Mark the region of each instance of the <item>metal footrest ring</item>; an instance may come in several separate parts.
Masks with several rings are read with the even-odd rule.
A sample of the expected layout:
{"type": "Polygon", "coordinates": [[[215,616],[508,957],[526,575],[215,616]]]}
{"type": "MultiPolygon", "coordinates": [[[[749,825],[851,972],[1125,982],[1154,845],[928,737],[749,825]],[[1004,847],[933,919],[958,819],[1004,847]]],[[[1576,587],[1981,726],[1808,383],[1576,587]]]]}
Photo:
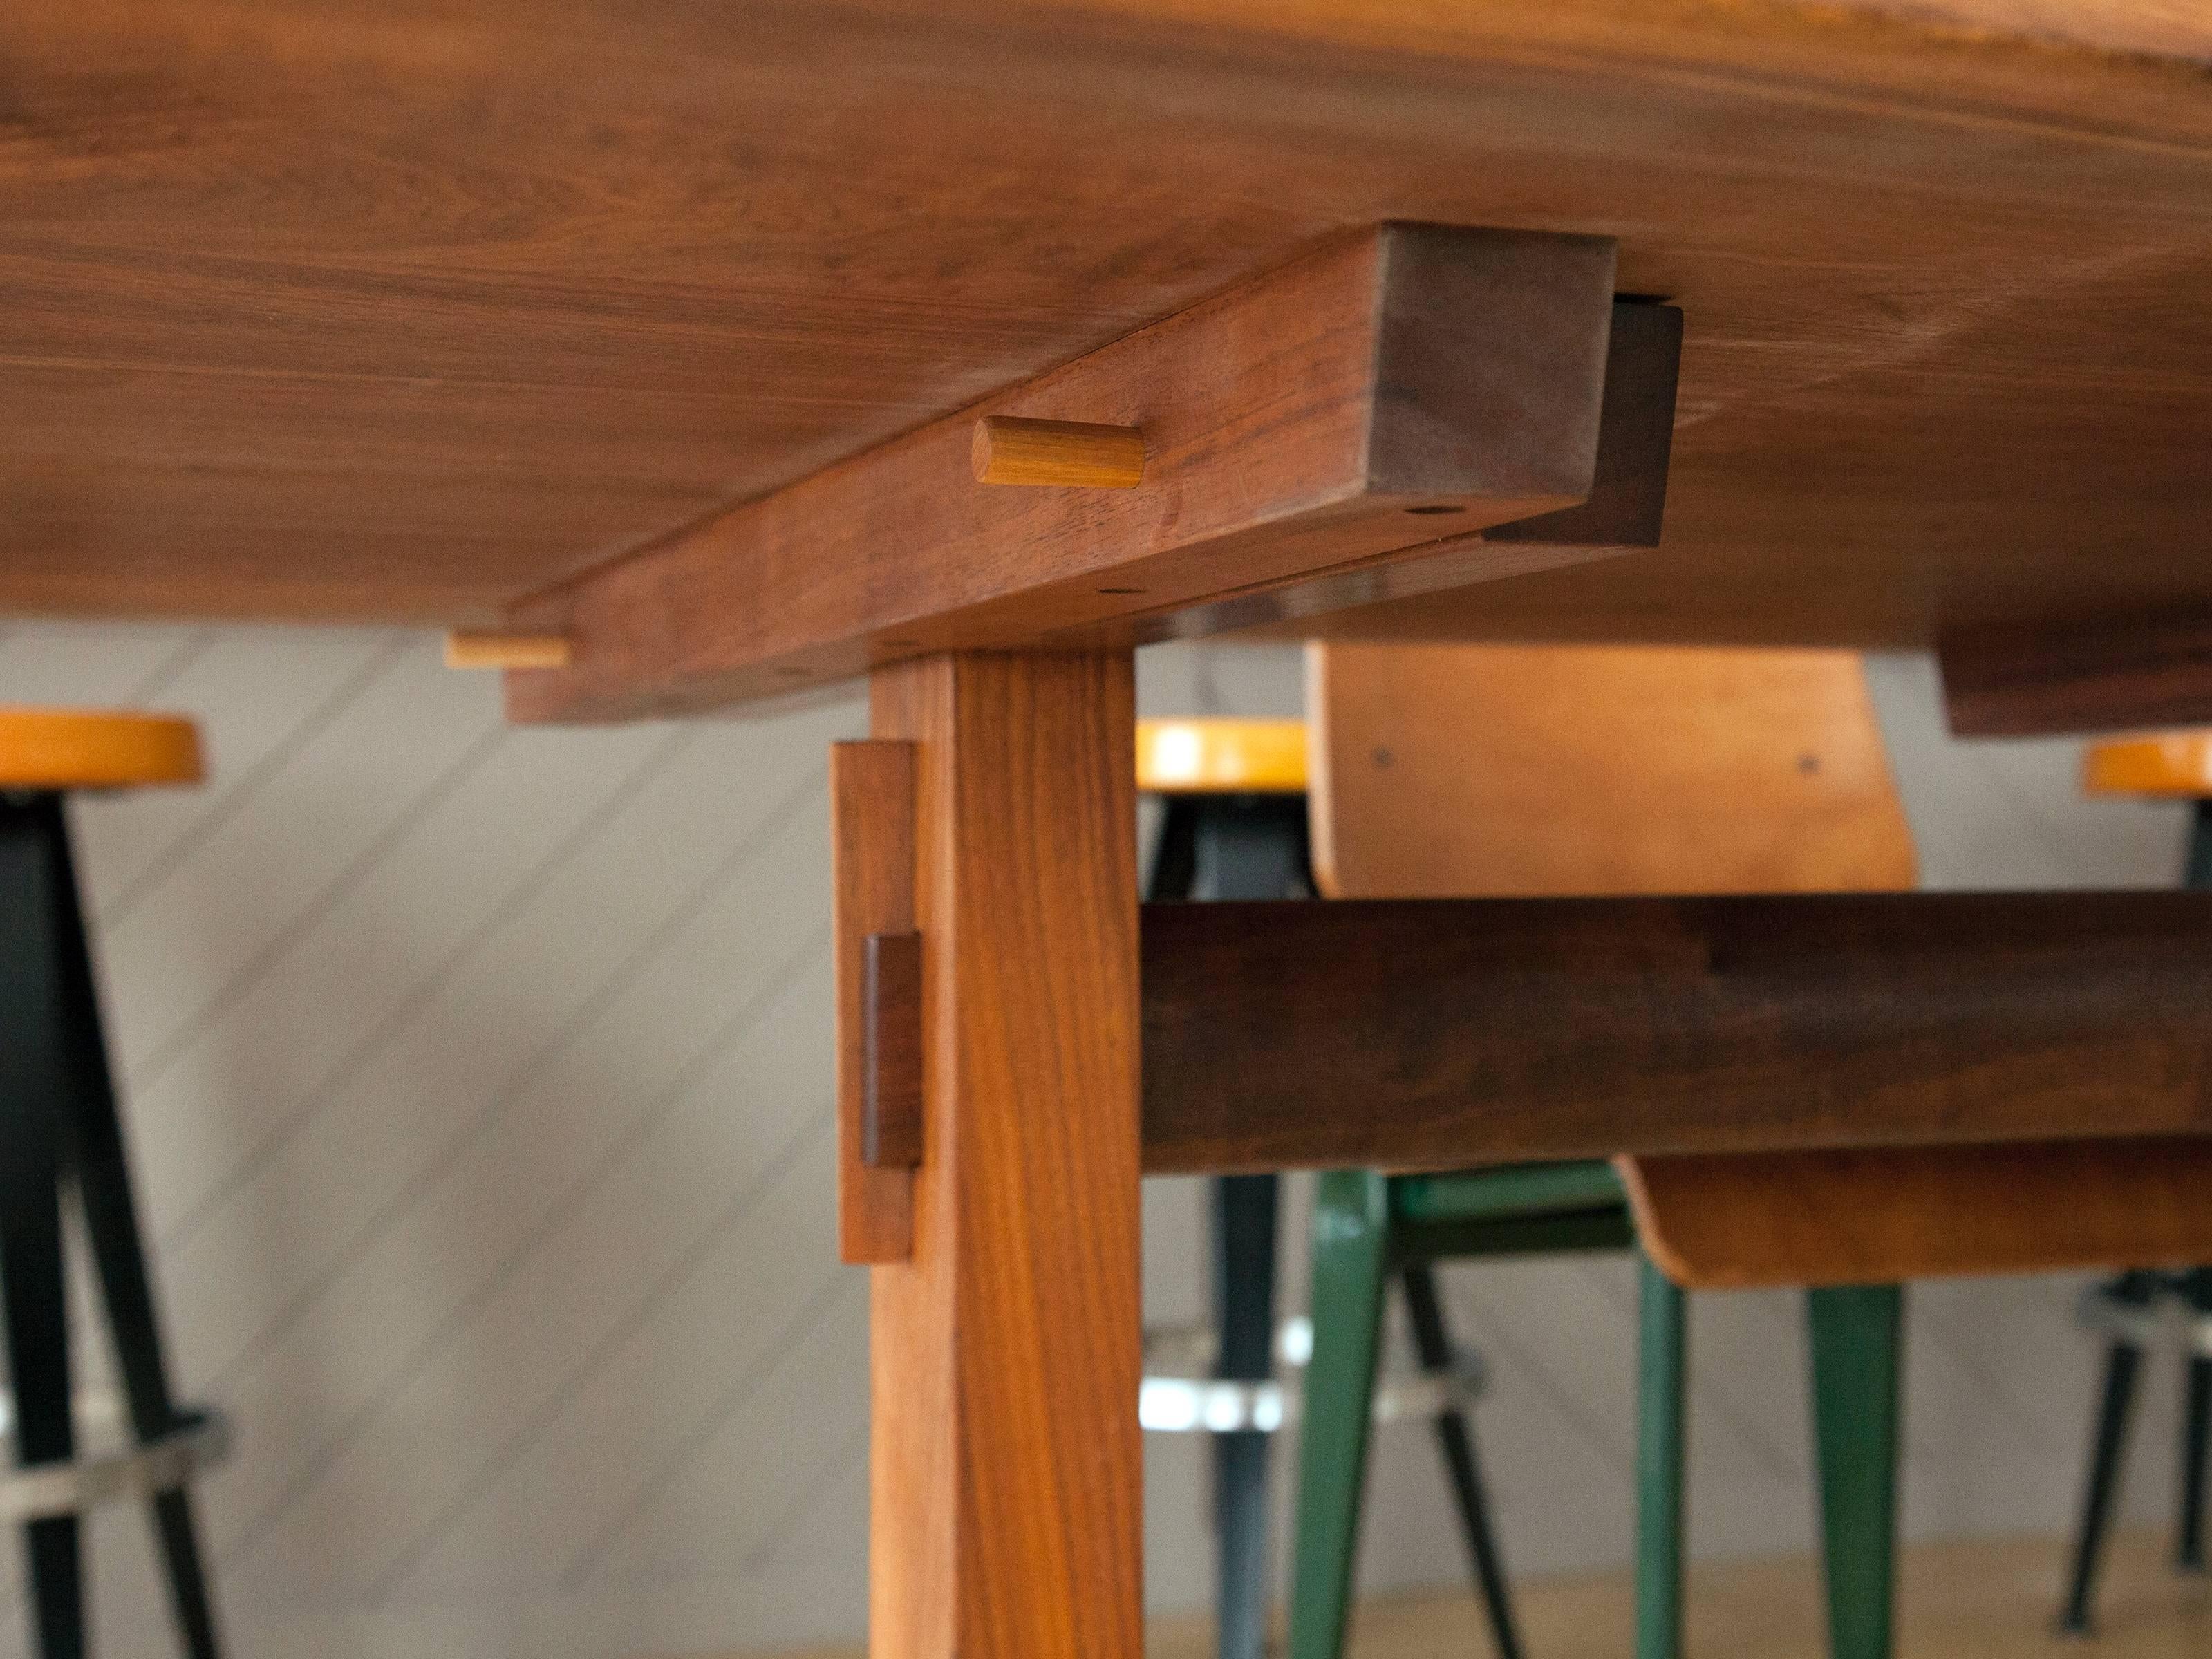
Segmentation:
{"type": "Polygon", "coordinates": [[[2212,1315],[2197,1311],[2177,1286],[2161,1286],[2148,1301],[2133,1302],[2115,1295],[2104,1285],[2088,1286],[2081,1294],[2076,1305],[2077,1322],[2083,1328],[2138,1347],[2179,1341],[2197,1355],[2212,1359],[2212,1315]]]}
{"type": "MultiPolygon", "coordinates": [[[[1201,1328],[1182,1328],[1147,1333],[1139,1404],[1139,1424],[1146,1431],[1196,1433],[1273,1432],[1297,1419],[1302,1394],[1295,1376],[1311,1352],[1311,1325],[1303,1318],[1285,1322],[1276,1343],[1278,1362],[1290,1373],[1289,1377],[1253,1381],[1220,1379],[1206,1374],[1214,1358],[1213,1333],[1201,1328]]],[[[1389,1373],[1378,1378],[1373,1396],[1374,1421],[1380,1425],[1411,1419],[1428,1420],[1474,1402],[1486,1387],[1486,1375],[1479,1354],[1458,1349],[1450,1368],[1443,1371],[1389,1373]]]]}
{"type": "Polygon", "coordinates": [[[145,1500],[182,1486],[197,1472],[220,1463],[229,1454],[230,1435],[227,1420],[210,1410],[179,1410],[175,1427],[154,1440],[114,1450],[82,1454],[70,1461],[0,1470],[0,1525],[84,1512],[100,1505],[128,1499],[145,1500]]]}

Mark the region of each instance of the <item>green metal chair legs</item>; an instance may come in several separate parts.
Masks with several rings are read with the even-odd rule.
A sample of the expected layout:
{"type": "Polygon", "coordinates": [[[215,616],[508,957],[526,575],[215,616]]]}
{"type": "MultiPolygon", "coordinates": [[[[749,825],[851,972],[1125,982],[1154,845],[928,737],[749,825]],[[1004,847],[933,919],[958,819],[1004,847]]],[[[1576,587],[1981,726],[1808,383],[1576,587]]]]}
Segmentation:
{"type": "MultiPolygon", "coordinates": [[[[1446,1257],[1624,1248],[1632,1240],[1625,1209],[1592,1207],[1608,1191],[1604,1165],[1572,1165],[1448,1176],[1393,1178],[1362,1171],[1323,1176],[1314,1222],[1313,1353],[1306,1379],[1289,1659],[1340,1659],[1350,1620],[1368,1433],[1386,1286],[1394,1270],[1446,1257]]],[[[1806,1299],[1831,1656],[1835,1659],[1889,1659],[1903,1297],[1897,1285],[1811,1289],[1806,1299]]],[[[1679,1659],[1682,1653],[1687,1379],[1686,1296],[1639,1254],[1639,1350],[1636,1589],[1636,1659],[1679,1659]]],[[[1493,1597],[1493,1628],[1504,1651],[1517,1646],[1502,1591],[1493,1597]]]]}
{"type": "MultiPolygon", "coordinates": [[[[1903,1293],[1897,1285],[1814,1288],[1807,1292],[1807,1316],[1831,1659],[1888,1659],[1892,1648],[1893,1580],[1903,1293]]],[[[1682,1651],[1687,1390],[1686,1296],[1640,1255],[1640,1334],[1636,1589],[1637,1659],[1678,1659],[1682,1651]]]]}
{"type": "Polygon", "coordinates": [[[1639,1347],[1635,1554],[1636,1659],[1675,1659],[1682,1650],[1687,1427],[1687,1310],[1686,1295],[1638,1251],[1638,1334],[1639,1347]]]}
{"type": "MultiPolygon", "coordinates": [[[[1337,1659],[1347,1631],[1384,1297],[1393,1274],[1403,1274],[1424,1367],[1448,1364],[1449,1342],[1429,1280],[1428,1263],[1451,1257],[1622,1249],[1632,1236],[1618,1183],[1604,1164],[1583,1164],[1429,1177],[1391,1177],[1369,1171],[1341,1171],[1322,1177],[1313,1225],[1312,1358],[1306,1372],[1290,1648],[1291,1659],[1337,1659]]],[[[1498,1655],[1518,1659],[1520,1647],[1468,1424],[1454,1414],[1437,1423],[1498,1655]]]]}
{"type": "Polygon", "coordinates": [[[1887,1659],[1892,1650],[1893,1581],[1899,1423],[1903,1297],[1899,1285],[1811,1288],[1807,1293],[1812,1385],[1831,1653],[1834,1659],[1887,1659]]]}
{"type": "Polygon", "coordinates": [[[1351,1608],[1383,1298],[1388,1279],[1390,1223],[1387,1180],[1364,1172],[1338,1172],[1322,1176],[1313,1224],[1312,1352],[1304,1382],[1289,1659],[1337,1659],[1343,1649],[1351,1608]]]}

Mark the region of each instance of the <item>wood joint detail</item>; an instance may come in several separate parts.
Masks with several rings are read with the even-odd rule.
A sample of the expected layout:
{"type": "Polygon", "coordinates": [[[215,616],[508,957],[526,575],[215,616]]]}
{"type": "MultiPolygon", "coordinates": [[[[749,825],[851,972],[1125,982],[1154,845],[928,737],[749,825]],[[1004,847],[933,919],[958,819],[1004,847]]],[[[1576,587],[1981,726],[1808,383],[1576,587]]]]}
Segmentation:
{"type": "Polygon", "coordinates": [[[863,1030],[864,1068],[861,1154],[863,1163],[875,1170],[918,1168],[922,1158],[921,949],[919,933],[871,933],[865,941],[863,1030]]]}
{"type": "Polygon", "coordinates": [[[921,1158],[921,1026],[920,939],[915,930],[915,752],[913,744],[866,740],[834,744],[830,759],[834,856],[840,1244],[842,1259],[854,1264],[908,1261],[913,1249],[913,1170],[921,1158]]]}

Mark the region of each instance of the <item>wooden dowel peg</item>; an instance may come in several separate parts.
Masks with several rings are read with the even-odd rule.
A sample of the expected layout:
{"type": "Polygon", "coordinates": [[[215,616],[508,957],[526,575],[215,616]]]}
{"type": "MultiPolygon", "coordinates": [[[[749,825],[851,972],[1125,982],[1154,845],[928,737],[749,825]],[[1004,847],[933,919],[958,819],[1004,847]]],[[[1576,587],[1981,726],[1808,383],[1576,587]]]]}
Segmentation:
{"type": "Polygon", "coordinates": [[[1136,428],[994,416],[978,421],[971,446],[975,477],[983,483],[1082,488],[1135,488],[1142,483],[1146,456],[1143,433],[1136,428]]]}
{"type": "Polygon", "coordinates": [[[447,635],[444,661],[448,668],[461,670],[552,669],[569,666],[573,659],[572,641],[561,635],[521,634],[475,630],[453,630],[447,635]]]}

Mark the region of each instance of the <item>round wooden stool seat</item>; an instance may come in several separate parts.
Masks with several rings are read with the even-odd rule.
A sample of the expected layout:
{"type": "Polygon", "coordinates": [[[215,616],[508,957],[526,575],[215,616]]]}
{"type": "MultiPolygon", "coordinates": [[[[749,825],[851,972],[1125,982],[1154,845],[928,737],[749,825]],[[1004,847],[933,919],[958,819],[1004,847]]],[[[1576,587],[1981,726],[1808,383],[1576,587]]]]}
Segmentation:
{"type": "Polygon", "coordinates": [[[204,775],[197,726],[188,719],[157,714],[0,706],[0,789],[53,791],[198,782],[204,775]]]}
{"type": "Polygon", "coordinates": [[[1307,744],[1304,723],[1295,720],[1176,719],[1139,721],[1137,745],[1138,786],[1144,792],[1165,794],[1237,793],[1250,794],[1301,794],[1307,789],[1307,744]]]}
{"type": "Polygon", "coordinates": [[[2085,760],[2084,787],[2091,794],[2199,799],[2212,798],[2212,731],[2152,734],[2100,742],[2089,748],[2085,760]]]}

